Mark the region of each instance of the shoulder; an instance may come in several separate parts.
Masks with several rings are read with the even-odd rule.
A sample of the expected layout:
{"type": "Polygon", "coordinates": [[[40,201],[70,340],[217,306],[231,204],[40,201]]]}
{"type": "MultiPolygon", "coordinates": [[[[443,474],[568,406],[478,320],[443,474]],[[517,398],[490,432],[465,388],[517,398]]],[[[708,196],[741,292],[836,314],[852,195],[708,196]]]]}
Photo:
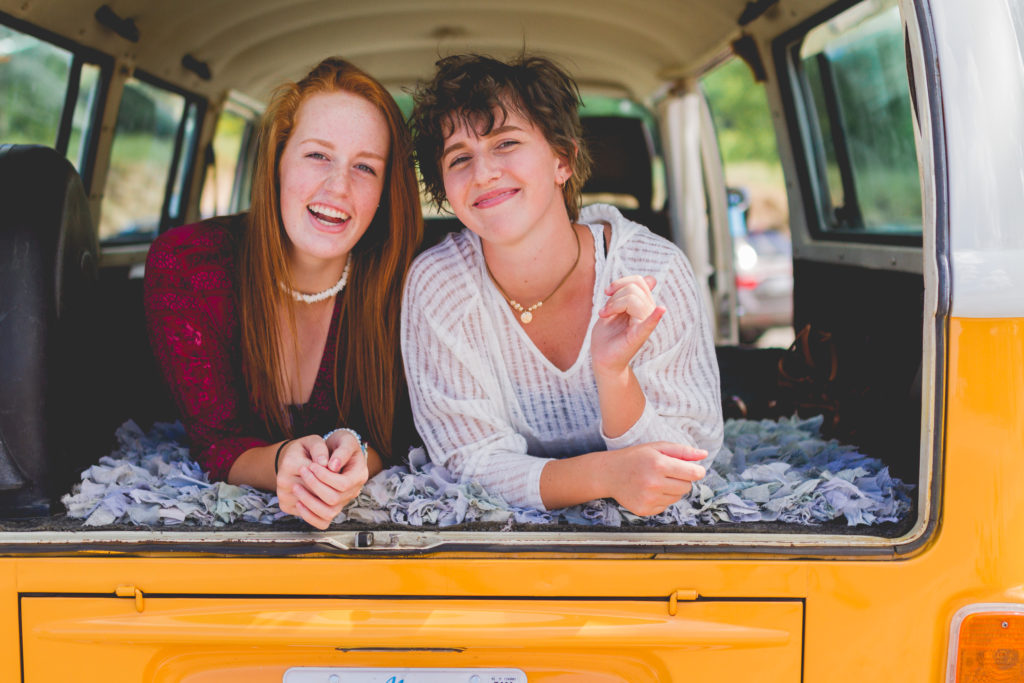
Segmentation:
{"type": "Polygon", "coordinates": [[[622,271],[626,274],[640,272],[653,275],[670,270],[690,272],[689,263],[682,251],[672,242],[652,232],[645,226],[625,218],[617,208],[606,204],[596,204],[583,208],[579,221],[592,224],[603,223],[611,225],[611,241],[609,247],[609,265],[616,271],[622,271]]]}
{"type": "Polygon", "coordinates": [[[453,232],[439,243],[418,256],[410,269],[402,302],[402,308],[412,318],[423,318],[431,327],[448,334],[462,327],[466,316],[480,304],[480,253],[476,235],[464,228],[461,232],[453,232]]]}
{"type": "Polygon", "coordinates": [[[147,259],[147,269],[173,269],[178,270],[196,267],[221,265],[229,268],[233,267],[240,236],[245,225],[246,214],[220,217],[174,228],[160,235],[151,245],[147,259]]]}
{"type": "Polygon", "coordinates": [[[447,235],[441,242],[419,255],[411,265],[406,284],[405,297],[410,303],[435,309],[452,310],[464,306],[476,297],[480,288],[480,251],[475,236],[467,230],[447,235]]]}
{"type": "Polygon", "coordinates": [[[435,273],[448,269],[455,271],[467,268],[475,261],[478,249],[474,242],[474,236],[468,230],[464,229],[460,231],[449,233],[437,244],[421,253],[414,261],[411,267],[411,273],[435,273]]]}
{"type": "Polygon", "coordinates": [[[241,233],[245,226],[245,214],[240,214],[177,227],[159,236],[150,247],[145,269],[145,288],[147,292],[162,291],[171,291],[213,294],[228,294],[233,292],[238,245],[241,233]]]}

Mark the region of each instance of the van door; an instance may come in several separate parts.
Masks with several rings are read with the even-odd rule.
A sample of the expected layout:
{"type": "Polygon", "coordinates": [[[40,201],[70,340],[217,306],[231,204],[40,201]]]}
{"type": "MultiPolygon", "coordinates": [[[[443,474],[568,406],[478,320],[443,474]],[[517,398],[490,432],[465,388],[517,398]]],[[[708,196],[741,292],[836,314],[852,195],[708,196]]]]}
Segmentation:
{"type": "MultiPolygon", "coordinates": [[[[134,682],[269,681],[307,681],[385,681],[403,669],[454,670],[445,681],[548,681],[572,679],[602,682],[741,680],[755,672],[758,681],[796,682],[801,680],[803,601],[796,599],[715,600],[684,591],[670,597],[633,596],[553,599],[414,596],[299,595],[270,598],[239,595],[149,594],[127,584],[108,596],[77,594],[22,594],[21,609],[24,681],[134,682]],[[509,678],[509,669],[522,671],[526,678],[509,678]],[[371,669],[356,676],[352,669],[371,669]]],[[[404,673],[405,683],[438,679],[404,673]]]]}

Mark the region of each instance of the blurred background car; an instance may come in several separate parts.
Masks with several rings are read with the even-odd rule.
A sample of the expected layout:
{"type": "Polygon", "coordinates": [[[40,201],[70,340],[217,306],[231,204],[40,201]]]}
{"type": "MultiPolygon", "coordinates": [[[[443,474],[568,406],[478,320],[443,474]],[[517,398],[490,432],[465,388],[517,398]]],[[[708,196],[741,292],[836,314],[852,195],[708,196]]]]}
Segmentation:
{"type": "Polygon", "coordinates": [[[730,229],[734,246],[738,308],[739,334],[741,343],[755,343],[772,328],[784,328],[791,331],[793,306],[792,248],[789,233],[777,229],[751,230],[746,219],[750,204],[748,192],[742,188],[729,187],[727,191],[730,229]]]}

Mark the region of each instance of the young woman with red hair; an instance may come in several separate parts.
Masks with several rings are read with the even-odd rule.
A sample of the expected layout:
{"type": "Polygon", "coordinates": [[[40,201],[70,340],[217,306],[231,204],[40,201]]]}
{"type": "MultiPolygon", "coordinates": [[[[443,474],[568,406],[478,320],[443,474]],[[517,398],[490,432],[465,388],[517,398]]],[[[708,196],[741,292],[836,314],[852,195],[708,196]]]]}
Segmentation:
{"type": "Polygon", "coordinates": [[[298,82],[281,86],[268,108],[261,128],[250,212],[181,227],[165,233],[151,247],[146,268],[145,299],[151,344],[178,406],[195,455],[212,477],[276,492],[282,509],[324,529],[390,457],[403,454],[412,433],[399,344],[400,301],[404,277],[423,233],[407,129],[394,100],[378,82],[345,60],[329,57],[298,82]]]}

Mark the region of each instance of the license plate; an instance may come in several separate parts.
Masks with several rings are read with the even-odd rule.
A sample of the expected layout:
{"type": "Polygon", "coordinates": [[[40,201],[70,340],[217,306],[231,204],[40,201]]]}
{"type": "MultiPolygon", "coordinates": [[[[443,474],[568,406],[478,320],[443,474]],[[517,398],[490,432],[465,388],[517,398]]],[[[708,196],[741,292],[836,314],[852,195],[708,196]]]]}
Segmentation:
{"type": "Polygon", "coordinates": [[[527,683],[527,678],[524,672],[518,669],[467,668],[382,668],[306,667],[294,667],[285,672],[283,683],[527,683]]]}

